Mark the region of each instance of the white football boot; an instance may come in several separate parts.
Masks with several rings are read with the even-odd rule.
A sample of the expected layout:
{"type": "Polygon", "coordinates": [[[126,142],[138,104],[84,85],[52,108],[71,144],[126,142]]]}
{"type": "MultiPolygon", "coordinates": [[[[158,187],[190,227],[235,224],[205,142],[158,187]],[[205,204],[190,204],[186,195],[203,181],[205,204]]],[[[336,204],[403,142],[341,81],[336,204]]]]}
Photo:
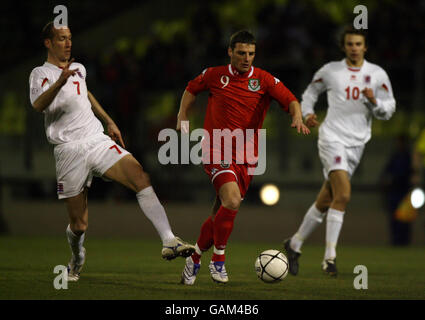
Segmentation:
{"type": "Polygon", "coordinates": [[[163,246],[162,253],[162,257],[167,260],[171,260],[174,259],[179,256],[184,257],[188,257],[192,255],[195,251],[195,247],[192,245],[183,241],[183,240],[178,237],[173,238],[170,242],[164,244],[163,246]]]}
{"type": "Polygon", "coordinates": [[[74,282],[79,280],[80,276],[80,273],[85,262],[86,252],[85,248],[83,246],[78,257],[75,257],[73,253],[70,261],[67,268],[68,272],[68,281],[74,282]]]}
{"type": "Polygon", "coordinates": [[[227,283],[228,281],[228,276],[225,267],[224,262],[220,262],[220,261],[217,262],[211,261],[209,265],[209,268],[212,279],[216,282],[221,283],[227,283]]]}
{"type": "Polygon", "coordinates": [[[197,264],[193,262],[193,260],[191,256],[190,256],[186,258],[186,263],[181,276],[181,284],[189,285],[193,285],[196,279],[196,276],[200,269],[200,267],[201,263],[197,264]]]}

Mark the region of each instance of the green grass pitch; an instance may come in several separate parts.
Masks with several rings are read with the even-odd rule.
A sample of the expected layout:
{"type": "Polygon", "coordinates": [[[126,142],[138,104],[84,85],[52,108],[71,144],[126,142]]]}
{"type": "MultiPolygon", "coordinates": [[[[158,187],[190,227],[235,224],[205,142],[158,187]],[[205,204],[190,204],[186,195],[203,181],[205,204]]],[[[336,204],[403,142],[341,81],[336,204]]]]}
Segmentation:
{"type": "Polygon", "coordinates": [[[67,290],[58,290],[54,288],[53,283],[55,276],[53,270],[56,265],[66,265],[70,257],[70,251],[65,237],[0,237],[0,299],[128,299],[171,300],[210,300],[214,299],[249,300],[326,299],[425,299],[425,262],[424,247],[393,248],[389,247],[359,246],[339,245],[337,263],[340,274],[337,278],[329,278],[321,272],[320,265],[324,250],[323,246],[304,245],[300,262],[300,271],[297,277],[289,275],[281,282],[274,284],[265,284],[257,278],[254,269],[255,258],[262,251],[268,249],[281,249],[281,243],[245,243],[229,241],[226,265],[230,281],[225,285],[214,284],[209,276],[208,265],[211,253],[204,254],[203,263],[195,285],[190,287],[179,284],[180,276],[185,260],[181,258],[165,262],[160,256],[161,246],[159,240],[143,239],[104,239],[87,237],[85,245],[87,252],[87,259],[79,283],[70,283],[67,290]],[[365,265],[368,271],[368,290],[356,290],[353,285],[356,276],[353,272],[355,265],[365,265]]]}

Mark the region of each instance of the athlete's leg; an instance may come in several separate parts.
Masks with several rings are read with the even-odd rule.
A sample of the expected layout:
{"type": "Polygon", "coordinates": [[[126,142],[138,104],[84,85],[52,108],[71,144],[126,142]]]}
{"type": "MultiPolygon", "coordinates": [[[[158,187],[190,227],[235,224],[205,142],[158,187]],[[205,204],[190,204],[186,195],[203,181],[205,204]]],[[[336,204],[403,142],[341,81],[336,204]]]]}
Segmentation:
{"type": "Polygon", "coordinates": [[[203,222],[198,239],[195,245],[195,252],[189,257],[186,260],[185,266],[182,273],[181,279],[181,283],[188,285],[193,285],[195,281],[201,265],[201,258],[203,253],[209,250],[214,243],[214,223],[213,219],[221,204],[220,199],[216,197],[212,210],[211,215],[203,222]]]}
{"type": "Polygon", "coordinates": [[[203,252],[208,251],[214,243],[214,217],[221,205],[221,202],[218,196],[217,196],[214,203],[211,214],[203,223],[201,227],[200,234],[197,241],[195,245],[195,251],[192,256],[193,263],[199,264],[203,252]]]}
{"type": "MultiPolygon", "coordinates": [[[[329,261],[335,263],[336,253],[336,248],[340,232],[342,227],[344,214],[348,203],[349,203],[351,194],[351,188],[350,179],[347,171],[343,170],[337,170],[330,172],[329,177],[333,198],[328,210],[326,228],[326,248],[324,258],[324,262],[329,261]]],[[[332,269],[335,269],[332,273],[332,275],[336,275],[336,266],[331,264],[332,269]]]]}
{"type": "Polygon", "coordinates": [[[84,188],[83,192],[74,197],[66,198],[65,201],[69,218],[69,224],[66,231],[67,238],[72,252],[72,257],[68,267],[68,281],[78,281],[80,272],[85,261],[85,250],[83,246],[88,223],[87,188],[84,188]]]}
{"type": "Polygon", "coordinates": [[[148,218],[153,224],[157,230],[163,242],[167,241],[175,237],[171,230],[167,216],[163,207],[159,201],[151,185],[149,177],[140,164],[132,155],[127,155],[121,159],[105,172],[104,176],[112,180],[120,183],[135,192],[140,206],[142,210],[148,218]]]}
{"type": "Polygon", "coordinates": [[[69,226],[71,231],[76,235],[80,235],[84,234],[88,227],[88,210],[87,199],[88,189],[84,188],[83,192],[74,197],[66,198],[65,201],[69,218],[69,226]]]}
{"type": "Polygon", "coordinates": [[[179,255],[186,256],[194,253],[194,247],[186,243],[175,237],[172,231],[164,208],[157,197],[151,184],[149,177],[140,164],[132,155],[128,154],[115,163],[112,167],[105,171],[104,176],[110,179],[118,182],[136,192],[136,196],[140,207],[147,217],[153,224],[157,231],[164,245],[163,257],[169,259],[176,258],[168,248],[174,247],[178,246],[179,255]]]}
{"type": "Polygon", "coordinates": [[[104,176],[110,179],[120,183],[130,189],[137,193],[146,188],[151,187],[149,176],[143,169],[139,162],[130,154],[128,154],[115,163],[115,164],[104,173],[104,176]]]}
{"type": "Polygon", "coordinates": [[[315,201],[310,207],[307,211],[299,228],[290,240],[290,248],[296,252],[300,253],[303,243],[318,226],[322,223],[324,215],[325,215],[331,203],[332,199],[332,192],[330,183],[327,179],[323,184],[315,201]]]}
{"type": "Polygon", "coordinates": [[[333,195],[331,185],[329,180],[325,180],[317,197],[315,203],[315,207],[322,213],[326,213],[331,204],[333,199],[333,195]]]}
{"type": "Polygon", "coordinates": [[[241,202],[241,196],[239,187],[237,183],[233,181],[223,184],[220,188],[218,194],[221,204],[214,218],[214,252],[212,260],[215,261],[224,261],[224,251],[229,237],[232,231],[235,217],[241,202]]]}
{"type": "Polygon", "coordinates": [[[213,205],[212,211],[211,215],[213,219],[214,217],[222,204],[219,196],[216,196],[216,198],[213,205]]]}
{"type": "Polygon", "coordinates": [[[350,200],[351,194],[351,185],[349,176],[347,171],[343,170],[337,170],[330,172],[329,177],[333,198],[331,203],[329,207],[340,211],[345,211],[346,207],[350,200]]]}
{"type": "Polygon", "coordinates": [[[223,184],[220,188],[218,194],[221,204],[215,215],[213,223],[214,252],[211,261],[209,265],[209,269],[213,280],[217,282],[224,283],[228,282],[228,276],[224,265],[225,257],[225,249],[230,235],[233,229],[234,221],[241,202],[241,193],[238,185],[235,181],[231,181],[223,184]]]}

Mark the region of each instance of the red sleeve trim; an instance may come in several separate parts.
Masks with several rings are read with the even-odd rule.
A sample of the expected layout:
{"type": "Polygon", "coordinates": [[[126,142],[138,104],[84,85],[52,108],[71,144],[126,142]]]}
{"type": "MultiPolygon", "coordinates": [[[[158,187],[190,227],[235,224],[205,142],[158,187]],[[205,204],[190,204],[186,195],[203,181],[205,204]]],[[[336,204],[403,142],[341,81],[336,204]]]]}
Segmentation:
{"type": "Polygon", "coordinates": [[[41,87],[45,86],[44,85],[48,80],[48,78],[44,78],[42,82],[42,83],[41,87]]]}

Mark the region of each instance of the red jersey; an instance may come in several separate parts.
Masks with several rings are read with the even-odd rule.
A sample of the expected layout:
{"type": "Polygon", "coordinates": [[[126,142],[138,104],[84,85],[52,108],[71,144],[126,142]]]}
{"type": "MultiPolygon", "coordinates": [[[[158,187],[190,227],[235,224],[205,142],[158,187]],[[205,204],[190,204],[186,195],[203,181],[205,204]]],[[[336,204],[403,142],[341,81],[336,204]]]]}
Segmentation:
{"type": "MultiPolygon", "coordinates": [[[[223,147],[219,146],[213,142],[213,129],[228,129],[232,131],[236,129],[241,129],[245,132],[246,129],[255,129],[253,142],[255,155],[258,155],[258,129],[262,128],[263,122],[267,111],[270,105],[271,99],[275,99],[287,113],[289,110],[289,104],[293,101],[297,101],[294,95],[285,87],[281,81],[262,69],[253,67],[248,72],[241,74],[230,65],[225,66],[213,67],[205,69],[199,76],[189,82],[186,88],[187,91],[194,95],[204,91],[209,90],[208,104],[204,124],[204,129],[210,134],[210,148],[211,152],[217,151],[223,152],[223,147]]],[[[232,148],[232,159],[236,162],[236,154],[246,150],[236,150],[234,145],[232,148]]],[[[247,159],[243,155],[244,163],[247,159]]],[[[209,150],[202,149],[204,153],[209,150]]],[[[251,142],[246,141],[246,146],[251,142]]]]}

